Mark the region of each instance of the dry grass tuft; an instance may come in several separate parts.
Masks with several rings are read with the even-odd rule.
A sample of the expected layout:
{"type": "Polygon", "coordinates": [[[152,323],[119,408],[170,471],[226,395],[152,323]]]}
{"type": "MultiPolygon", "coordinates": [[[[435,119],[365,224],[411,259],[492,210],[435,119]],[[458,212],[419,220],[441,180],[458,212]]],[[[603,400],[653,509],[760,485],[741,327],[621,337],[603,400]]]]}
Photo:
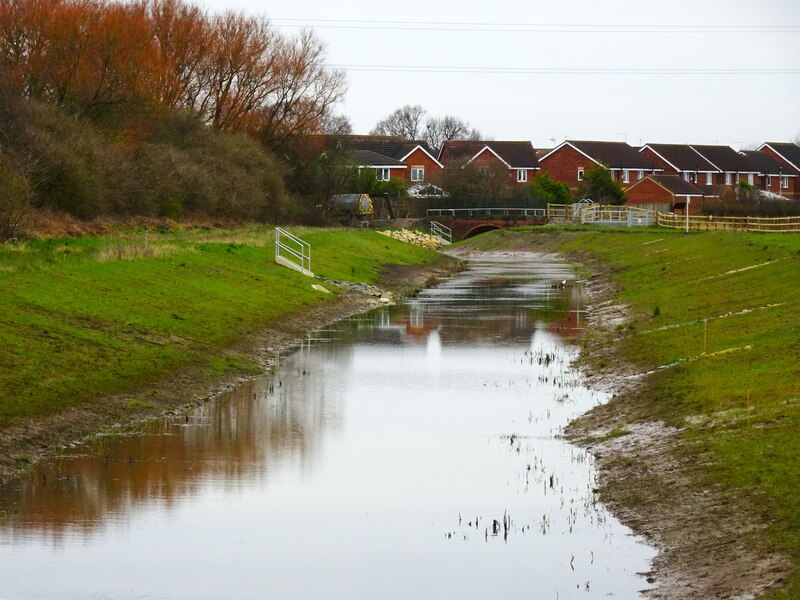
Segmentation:
{"type": "Polygon", "coordinates": [[[184,254],[197,252],[193,246],[180,246],[175,244],[163,242],[152,242],[148,240],[142,240],[134,242],[117,244],[111,245],[101,248],[95,256],[95,260],[101,263],[119,261],[127,261],[136,260],[142,258],[162,258],[179,254],[184,254]]]}

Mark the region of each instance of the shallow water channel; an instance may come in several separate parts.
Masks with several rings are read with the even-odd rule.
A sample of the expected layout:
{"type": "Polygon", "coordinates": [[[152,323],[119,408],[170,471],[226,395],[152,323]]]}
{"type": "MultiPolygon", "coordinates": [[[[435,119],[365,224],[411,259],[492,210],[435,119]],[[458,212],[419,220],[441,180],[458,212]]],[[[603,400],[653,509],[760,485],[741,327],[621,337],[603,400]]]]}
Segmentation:
{"type": "Polygon", "coordinates": [[[141,432],[99,438],[38,467],[31,476],[0,491],[0,598],[540,598],[637,597],[654,552],[610,515],[595,497],[596,476],[590,455],[558,437],[568,421],[607,398],[582,386],[580,375],[570,365],[585,318],[583,290],[577,283],[554,289],[552,284],[574,278],[570,266],[544,255],[473,256],[469,270],[399,306],[356,317],[310,335],[299,349],[283,358],[274,376],[248,383],[191,414],[147,424],[141,432]]]}

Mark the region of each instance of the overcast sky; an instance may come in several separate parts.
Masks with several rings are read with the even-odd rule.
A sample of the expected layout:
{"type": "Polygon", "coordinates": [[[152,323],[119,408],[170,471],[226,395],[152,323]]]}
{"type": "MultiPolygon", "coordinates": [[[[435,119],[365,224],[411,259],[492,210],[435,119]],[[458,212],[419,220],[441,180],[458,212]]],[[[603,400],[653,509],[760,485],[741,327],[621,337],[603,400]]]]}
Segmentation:
{"type": "Polygon", "coordinates": [[[451,114],[466,120],[492,139],[532,140],[536,147],[547,147],[566,138],[671,143],[724,143],[738,148],[766,141],[791,140],[800,134],[800,0],[694,0],[650,1],[597,0],[464,2],[456,0],[406,0],[402,2],[299,0],[288,2],[258,2],[254,0],[204,0],[200,3],[215,13],[230,7],[254,15],[266,15],[286,33],[294,33],[301,24],[309,24],[328,45],[330,64],[348,66],[349,91],[340,111],[349,117],[357,133],[367,133],[377,121],[403,104],[421,104],[434,116],[451,114]],[[386,67],[415,67],[466,68],[468,72],[425,72],[417,68],[398,73],[386,67]],[[497,73],[502,69],[532,70],[553,69],[563,72],[497,73]],[[651,71],[678,70],[684,73],[619,73],[633,69],[651,71]],[[613,73],[574,73],[574,69],[609,70],[613,73]],[[355,70],[356,65],[378,66],[378,70],[355,70]]]}

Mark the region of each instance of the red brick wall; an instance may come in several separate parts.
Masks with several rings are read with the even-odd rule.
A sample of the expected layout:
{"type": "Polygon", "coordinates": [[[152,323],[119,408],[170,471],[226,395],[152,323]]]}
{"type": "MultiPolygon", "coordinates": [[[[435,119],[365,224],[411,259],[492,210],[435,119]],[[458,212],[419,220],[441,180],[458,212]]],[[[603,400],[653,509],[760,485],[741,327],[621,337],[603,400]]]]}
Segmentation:
{"type": "Polygon", "coordinates": [[[570,146],[565,146],[540,161],[541,173],[547,173],[554,179],[568,184],[572,190],[576,190],[579,184],[577,177],[577,172],[579,168],[583,169],[585,173],[591,168],[597,166],[596,163],[574,149],[570,146]]]}
{"type": "Polygon", "coordinates": [[[645,156],[651,160],[656,164],[664,169],[662,175],[676,175],[678,174],[677,170],[672,167],[664,160],[657,154],[648,148],[645,148],[639,153],[645,156]]]}
{"type": "Polygon", "coordinates": [[[760,151],[772,157],[782,165],[788,173],[795,173],[799,177],[789,178],[789,185],[788,189],[780,189],[780,191],[776,191],[776,193],[780,193],[785,196],[795,198],[800,198],[800,190],[798,187],[798,179],[800,179],[800,173],[796,170],[787,162],[775,152],[768,147],[764,147],[760,151]]]}
{"type": "Polygon", "coordinates": [[[518,185],[523,186],[533,181],[535,171],[528,171],[528,180],[525,182],[517,182],[517,169],[509,169],[507,165],[491,152],[485,151],[473,160],[471,164],[477,167],[485,166],[494,169],[502,169],[508,171],[508,181],[509,185],[518,185]]]}
{"type": "Polygon", "coordinates": [[[650,179],[646,179],[632,187],[628,188],[626,192],[626,204],[630,204],[634,205],[639,204],[666,203],[673,204],[673,198],[672,194],[654,181],[650,179]]]}
{"type": "Polygon", "coordinates": [[[411,177],[411,167],[424,167],[425,171],[425,176],[424,181],[430,183],[438,183],[441,178],[441,169],[438,164],[431,159],[427,154],[420,149],[413,151],[403,162],[409,167],[404,170],[404,177],[410,181],[411,177]]]}

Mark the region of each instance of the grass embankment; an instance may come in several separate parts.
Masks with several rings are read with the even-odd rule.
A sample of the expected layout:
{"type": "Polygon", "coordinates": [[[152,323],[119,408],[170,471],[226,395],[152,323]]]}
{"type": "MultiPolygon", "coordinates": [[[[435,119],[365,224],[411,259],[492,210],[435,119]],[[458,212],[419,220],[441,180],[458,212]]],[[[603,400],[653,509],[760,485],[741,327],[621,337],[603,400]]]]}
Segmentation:
{"type": "MultiPolygon", "coordinates": [[[[0,405],[0,430],[22,418],[55,414],[77,405],[98,404],[109,394],[135,391],[191,364],[212,376],[253,367],[246,357],[225,351],[246,335],[337,297],[312,290],[310,279],[273,263],[273,231],[264,227],[237,231],[195,231],[159,234],[139,233],[116,237],[48,240],[0,245],[0,405]]],[[[375,283],[389,264],[429,264],[440,255],[368,231],[342,230],[298,230],[312,245],[313,271],[328,278],[375,283]]],[[[130,401],[132,410],[147,402],[147,398],[130,401]]]]}
{"type": "MultiPolygon", "coordinates": [[[[633,319],[617,328],[613,354],[645,371],[680,361],[687,361],[647,376],[635,393],[624,397],[627,422],[659,420],[680,428],[685,455],[696,467],[701,489],[721,489],[732,493],[760,517],[768,533],[767,545],[790,555],[796,568],[800,561],[800,236],[787,234],[682,234],[662,231],[630,232],[590,231],[557,233],[552,245],[564,252],[593,257],[610,272],[622,302],[632,307],[633,319]]],[[[787,590],[770,597],[800,597],[800,577],[795,569],[787,590]]],[[[594,356],[591,369],[598,373],[611,367],[609,356],[594,356]]]]}

